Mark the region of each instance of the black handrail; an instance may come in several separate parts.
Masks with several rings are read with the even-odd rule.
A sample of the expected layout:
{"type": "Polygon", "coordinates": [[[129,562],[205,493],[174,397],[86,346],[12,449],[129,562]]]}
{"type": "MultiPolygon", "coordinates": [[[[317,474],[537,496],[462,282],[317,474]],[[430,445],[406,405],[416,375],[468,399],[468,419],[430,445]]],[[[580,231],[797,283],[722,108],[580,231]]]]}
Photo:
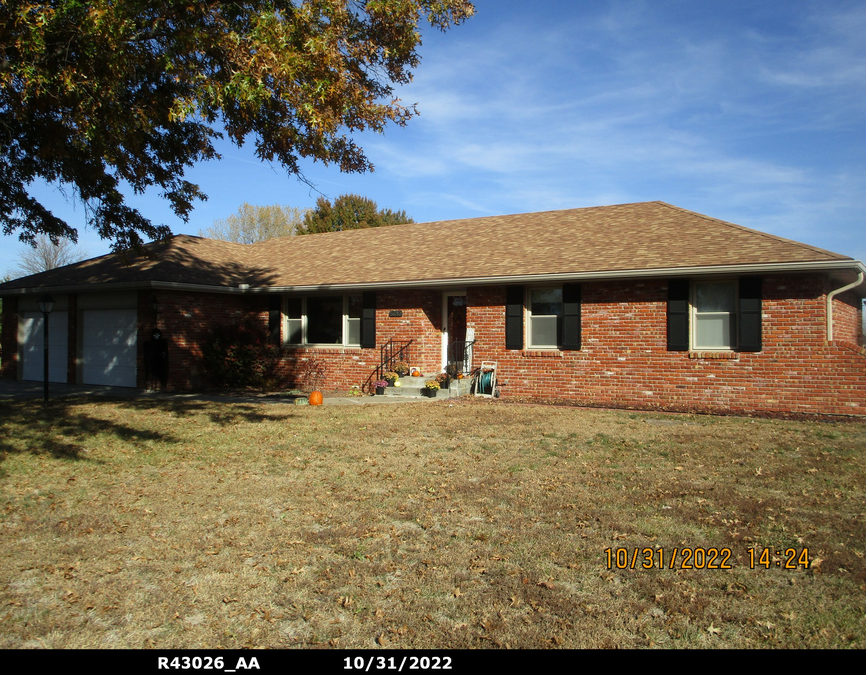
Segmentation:
{"type": "Polygon", "coordinates": [[[411,345],[414,340],[395,340],[392,338],[380,347],[380,363],[373,372],[367,379],[362,387],[362,391],[370,391],[372,388],[371,383],[382,379],[385,373],[391,371],[395,363],[402,361],[411,362],[411,345]]]}
{"type": "Polygon", "coordinates": [[[450,344],[448,350],[448,361],[446,371],[449,376],[456,377],[458,373],[462,373],[466,374],[470,370],[471,352],[472,348],[475,343],[475,339],[470,341],[455,341],[450,344]]]}

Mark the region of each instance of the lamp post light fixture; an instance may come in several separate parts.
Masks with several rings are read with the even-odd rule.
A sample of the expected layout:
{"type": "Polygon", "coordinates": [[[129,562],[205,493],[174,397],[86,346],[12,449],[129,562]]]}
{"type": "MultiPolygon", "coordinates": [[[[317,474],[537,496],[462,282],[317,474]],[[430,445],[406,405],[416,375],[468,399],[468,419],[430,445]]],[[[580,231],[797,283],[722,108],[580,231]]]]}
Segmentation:
{"type": "Polygon", "coordinates": [[[46,293],[39,299],[38,304],[40,310],[43,314],[44,360],[44,403],[47,405],[49,398],[49,315],[53,310],[55,305],[55,301],[50,295],[46,293]]]}

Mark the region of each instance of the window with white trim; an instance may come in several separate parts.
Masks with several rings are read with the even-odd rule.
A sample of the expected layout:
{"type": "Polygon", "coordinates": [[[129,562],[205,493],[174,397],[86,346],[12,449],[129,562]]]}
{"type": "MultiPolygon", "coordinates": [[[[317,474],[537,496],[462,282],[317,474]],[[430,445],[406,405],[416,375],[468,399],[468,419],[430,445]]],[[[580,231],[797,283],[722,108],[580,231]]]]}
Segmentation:
{"type": "Polygon", "coordinates": [[[727,281],[699,282],[693,283],[691,307],[693,321],[692,348],[697,350],[712,349],[738,349],[738,295],[737,282],[733,280],[727,281]]]}
{"type": "Polygon", "coordinates": [[[303,346],[361,346],[362,295],[336,295],[325,296],[289,297],[285,299],[284,310],[284,344],[303,346]]]}
{"type": "Polygon", "coordinates": [[[562,292],[561,288],[551,288],[529,289],[527,306],[528,342],[530,348],[551,349],[557,349],[561,343],[561,320],[563,312],[562,292]]]}

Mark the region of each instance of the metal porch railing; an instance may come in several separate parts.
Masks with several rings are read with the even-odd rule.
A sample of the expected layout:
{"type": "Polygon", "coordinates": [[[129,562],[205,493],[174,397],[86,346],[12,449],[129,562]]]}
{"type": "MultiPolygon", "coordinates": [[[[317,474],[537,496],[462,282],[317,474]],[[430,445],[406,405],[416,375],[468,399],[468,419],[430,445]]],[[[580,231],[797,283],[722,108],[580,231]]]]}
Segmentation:
{"type": "Polygon", "coordinates": [[[385,373],[391,371],[396,363],[400,361],[411,363],[411,346],[414,340],[399,340],[391,339],[380,347],[380,363],[367,379],[362,387],[362,391],[369,392],[373,389],[373,383],[378,380],[382,379],[385,373]]]}

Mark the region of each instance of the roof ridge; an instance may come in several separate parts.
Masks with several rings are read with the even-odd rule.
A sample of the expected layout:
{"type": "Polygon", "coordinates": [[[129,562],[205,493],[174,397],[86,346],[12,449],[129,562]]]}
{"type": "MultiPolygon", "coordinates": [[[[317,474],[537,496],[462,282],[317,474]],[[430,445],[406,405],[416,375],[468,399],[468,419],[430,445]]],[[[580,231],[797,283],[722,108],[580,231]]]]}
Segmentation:
{"type": "Polygon", "coordinates": [[[474,221],[507,218],[516,218],[524,216],[542,216],[550,214],[583,211],[603,210],[624,207],[665,203],[657,200],[655,201],[635,202],[601,205],[575,207],[559,209],[551,209],[543,211],[532,211],[506,214],[502,213],[464,218],[448,218],[428,221],[408,223],[400,223],[392,225],[322,232],[309,233],[301,235],[288,235],[253,243],[251,246],[257,246],[271,242],[286,240],[293,240],[298,237],[304,237],[326,235],[337,235],[370,231],[380,231],[394,227],[407,228],[415,226],[422,226],[467,221],[474,221]]]}

